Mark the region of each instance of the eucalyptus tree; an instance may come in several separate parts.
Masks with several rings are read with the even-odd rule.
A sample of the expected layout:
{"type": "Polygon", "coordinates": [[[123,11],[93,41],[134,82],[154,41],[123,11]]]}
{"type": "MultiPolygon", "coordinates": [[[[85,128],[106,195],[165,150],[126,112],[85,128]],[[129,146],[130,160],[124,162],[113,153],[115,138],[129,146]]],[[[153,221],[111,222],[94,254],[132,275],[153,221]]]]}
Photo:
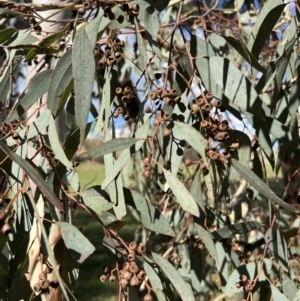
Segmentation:
{"type": "Polygon", "coordinates": [[[98,275],[100,282],[117,282],[115,298],[119,300],[219,300],[233,297],[239,300],[299,300],[299,214],[297,182],[299,170],[295,167],[285,184],[282,175],[282,164],[294,154],[296,166],[299,140],[297,113],[299,104],[298,61],[298,2],[287,4],[280,0],[250,5],[248,1],[218,1],[212,3],[174,0],[149,1],[104,1],[78,0],[74,2],[22,3],[0,0],[1,33],[0,40],[4,62],[0,70],[1,109],[2,115],[0,148],[1,196],[0,224],[2,232],[0,239],[0,300],[66,300],[77,299],[74,290],[82,264],[101,246],[105,249],[108,263],[98,275]],[[104,181],[95,180],[89,185],[83,185],[75,158],[78,153],[94,162],[103,157],[105,173],[104,181]],[[85,224],[93,224],[104,233],[95,246],[76,226],[77,213],[86,212],[89,217],[85,224]],[[21,63],[34,66],[35,76],[28,77],[27,87],[17,96],[15,92],[21,63]],[[127,241],[121,232],[129,226],[127,216],[137,219],[133,241],[127,241]],[[10,26],[10,20],[21,18],[28,24],[26,30],[10,26]],[[128,126],[130,137],[117,137],[116,133],[121,124],[128,126]],[[100,140],[96,147],[84,151],[83,146],[88,139],[100,140]],[[65,135],[62,140],[55,124],[59,118],[65,135]],[[70,12],[68,17],[54,18],[64,12],[70,12]]]}

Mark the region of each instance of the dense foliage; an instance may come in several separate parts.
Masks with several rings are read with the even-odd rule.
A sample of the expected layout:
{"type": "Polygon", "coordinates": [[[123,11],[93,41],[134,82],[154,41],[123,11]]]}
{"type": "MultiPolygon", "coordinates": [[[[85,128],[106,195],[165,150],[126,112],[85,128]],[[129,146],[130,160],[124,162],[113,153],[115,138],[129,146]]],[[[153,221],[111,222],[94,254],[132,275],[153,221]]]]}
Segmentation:
{"type": "Polygon", "coordinates": [[[254,1],[193,1],[167,0],[107,1],[77,0],[73,3],[31,4],[0,0],[0,39],[3,62],[0,72],[1,117],[0,166],[1,199],[0,224],[2,231],[0,238],[0,299],[13,301],[38,299],[47,300],[77,300],[73,293],[80,270],[80,264],[93,254],[95,247],[76,226],[76,218],[83,210],[89,215],[86,225],[95,220],[104,235],[97,241],[106,249],[107,263],[99,273],[100,282],[118,282],[118,300],[255,300],[300,300],[299,249],[300,211],[298,201],[299,132],[297,114],[300,92],[298,33],[299,11],[298,1],[287,4],[282,0],[254,1]],[[96,179],[89,185],[83,185],[78,173],[81,163],[75,160],[79,155],[94,162],[103,157],[105,176],[103,182],[96,179]],[[126,241],[118,231],[127,227],[128,216],[136,220],[135,241],[126,241]],[[51,18],[64,11],[73,12],[71,17],[57,21],[51,18]],[[28,79],[26,88],[19,93],[21,76],[28,79]],[[83,148],[88,140],[99,141],[95,148],[83,148]],[[53,32],[50,25],[59,23],[63,26],[53,32]],[[128,135],[118,135],[120,128],[126,128],[128,135]],[[23,65],[31,65],[33,71],[26,73],[23,65]]]}

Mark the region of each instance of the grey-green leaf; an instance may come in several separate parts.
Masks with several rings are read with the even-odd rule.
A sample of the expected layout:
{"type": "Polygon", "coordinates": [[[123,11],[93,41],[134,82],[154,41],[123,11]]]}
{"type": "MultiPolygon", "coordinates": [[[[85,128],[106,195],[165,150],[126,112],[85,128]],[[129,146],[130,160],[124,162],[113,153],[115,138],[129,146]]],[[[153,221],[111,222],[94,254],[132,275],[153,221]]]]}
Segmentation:
{"type": "Polygon", "coordinates": [[[190,286],[186,283],[182,277],[172,264],[166,259],[162,257],[157,254],[152,252],[152,255],[153,259],[160,268],[168,278],[175,288],[183,301],[191,301],[195,300],[195,298],[190,286]]]}
{"type": "Polygon", "coordinates": [[[54,120],[52,116],[50,116],[49,121],[48,135],[51,147],[53,152],[54,152],[56,159],[57,159],[68,168],[71,169],[72,169],[72,164],[68,159],[63,149],[59,140],[58,134],[54,120]]]}
{"type": "Polygon", "coordinates": [[[41,191],[52,204],[61,211],[64,212],[64,210],[60,202],[53,191],[47,184],[44,180],[42,176],[30,165],[31,164],[14,153],[1,141],[0,142],[0,147],[5,154],[12,160],[18,164],[27,174],[30,179],[34,182],[41,191]]]}
{"type": "Polygon", "coordinates": [[[98,146],[83,153],[81,154],[84,156],[89,156],[95,159],[106,154],[119,151],[126,149],[130,147],[134,144],[141,140],[142,139],[130,138],[117,138],[119,139],[115,139],[102,143],[98,146]]]}
{"type": "Polygon", "coordinates": [[[84,140],[86,133],[85,133],[89,111],[90,111],[92,95],[94,83],[95,69],[95,62],[93,54],[94,45],[91,45],[90,38],[86,31],[84,26],[78,30],[74,41],[73,50],[72,54],[74,83],[75,96],[75,119],[80,131],[81,143],[84,140]]]}
{"type": "Polygon", "coordinates": [[[52,114],[56,115],[60,103],[61,97],[73,78],[72,69],[72,50],[69,50],[62,56],[58,62],[52,74],[50,83],[49,87],[47,105],[50,110],[51,110],[52,114]]]}
{"type": "Polygon", "coordinates": [[[289,299],[283,294],[273,285],[271,283],[271,288],[272,296],[274,301],[289,301],[289,299]]]}
{"type": "Polygon", "coordinates": [[[231,159],[231,163],[233,166],[245,180],[259,192],[263,195],[282,207],[291,212],[295,212],[299,214],[300,213],[299,211],[295,211],[295,208],[284,202],[263,182],[260,178],[247,167],[242,164],[238,161],[234,159],[231,159]]]}
{"type": "Polygon", "coordinates": [[[176,198],[176,201],[181,205],[182,209],[196,216],[199,216],[199,210],[198,206],[196,202],[192,196],[188,191],[187,189],[179,179],[177,179],[175,175],[164,169],[164,171],[165,177],[169,186],[176,198]]]}
{"type": "Polygon", "coordinates": [[[209,253],[216,262],[218,262],[219,261],[217,251],[211,235],[209,232],[199,225],[195,223],[194,225],[198,235],[205,245],[209,253]]]}
{"type": "Polygon", "coordinates": [[[63,240],[70,253],[71,253],[75,260],[76,260],[80,263],[81,263],[92,254],[95,250],[95,248],[85,236],[74,226],[69,223],[65,222],[56,222],[56,225],[60,228],[63,240]]]}
{"type": "Polygon", "coordinates": [[[165,235],[174,237],[175,234],[172,228],[163,214],[160,213],[145,197],[138,193],[133,190],[128,189],[123,187],[126,204],[131,206],[140,212],[141,222],[146,228],[154,232],[157,232],[165,235]]]}
{"type": "Polygon", "coordinates": [[[16,107],[12,113],[7,119],[8,120],[5,121],[10,122],[18,118],[22,117],[23,114],[26,113],[29,108],[35,103],[48,91],[49,83],[52,72],[52,70],[44,70],[36,75],[30,82],[28,88],[28,89],[25,95],[20,103],[18,103],[16,107]]]}

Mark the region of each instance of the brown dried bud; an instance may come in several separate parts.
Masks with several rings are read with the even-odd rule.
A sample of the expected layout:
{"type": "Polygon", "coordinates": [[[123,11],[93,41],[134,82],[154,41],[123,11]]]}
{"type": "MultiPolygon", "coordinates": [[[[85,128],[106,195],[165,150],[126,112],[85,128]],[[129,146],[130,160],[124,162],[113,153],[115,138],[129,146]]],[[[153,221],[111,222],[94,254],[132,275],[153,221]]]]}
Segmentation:
{"type": "Polygon", "coordinates": [[[145,113],[149,113],[147,114],[152,113],[152,108],[148,106],[145,110],[145,113]]]}
{"type": "Polygon", "coordinates": [[[156,100],[158,97],[157,93],[153,92],[152,94],[151,92],[150,98],[152,101],[156,100]]]}
{"type": "Polygon", "coordinates": [[[138,253],[142,254],[146,253],[146,247],[145,243],[141,242],[138,246],[137,251],[138,253]]]}
{"type": "Polygon", "coordinates": [[[41,290],[41,288],[39,284],[38,283],[33,286],[33,290],[37,293],[39,293],[41,290]]]}
{"type": "Polygon", "coordinates": [[[167,113],[164,113],[163,116],[162,115],[164,121],[169,121],[171,119],[171,115],[167,113]]]}
{"type": "Polygon", "coordinates": [[[137,275],[137,278],[141,280],[144,280],[146,278],[146,274],[144,270],[140,270],[137,275]]]}
{"type": "Polygon", "coordinates": [[[212,109],[212,105],[209,103],[204,104],[201,108],[205,111],[208,112],[212,109]]]}
{"type": "Polygon", "coordinates": [[[143,173],[143,177],[145,178],[149,178],[151,175],[151,174],[150,170],[145,170],[143,173]]]}
{"type": "Polygon", "coordinates": [[[119,51],[114,54],[114,55],[117,60],[118,60],[122,57],[122,53],[119,51]]]}
{"type": "Polygon", "coordinates": [[[170,106],[173,105],[174,101],[172,98],[168,97],[166,97],[165,100],[165,104],[170,106]]]}
{"type": "Polygon", "coordinates": [[[198,97],[200,98],[197,98],[196,103],[199,105],[197,106],[201,106],[205,104],[205,100],[201,97],[198,97]]]}
{"type": "Polygon", "coordinates": [[[199,166],[201,172],[204,173],[206,173],[208,170],[207,166],[204,164],[200,164],[200,168],[199,166]]]}
{"type": "Polygon", "coordinates": [[[119,116],[119,114],[116,110],[113,114],[114,119],[115,118],[118,118],[119,116]]]}
{"type": "Polygon", "coordinates": [[[106,282],[108,278],[107,275],[101,275],[100,280],[100,281],[104,283],[105,282],[106,282]]]}
{"type": "Polygon", "coordinates": [[[209,124],[210,123],[206,120],[202,120],[200,124],[202,126],[200,127],[207,128],[209,124]]]}
{"type": "Polygon", "coordinates": [[[50,284],[50,281],[47,279],[43,279],[45,280],[40,280],[40,285],[41,289],[45,290],[45,289],[49,288],[50,284]]]}
{"type": "Polygon", "coordinates": [[[164,128],[163,132],[163,136],[167,137],[171,135],[171,131],[169,129],[165,128],[164,128]]]}
{"type": "Polygon", "coordinates": [[[153,301],[153,298],[150,293],[148,293],[144,296],[143,301],[153,301]]]}
{"type": "Polygon", "coordinates": [[[241,275],[240,278],[240,279],[244,285],[245,284],[248,282],[248,277],[245,275],[241,275]]]}
{"type": "Polygon", "coordinates": [[[116,94],[119,95],[123,94],[123,89],[121,87],[117,87],[119,88],[116,88],[116,94]]]}
{"type": "Polygon", "coordinates": [[[129,271],[130,267],[130,262],[124,262],[123,267],[124,271],[129,271]]]}
{"type": "Polygon", "coordinates": [[[177,96],[178,96],[176,89],[172,89],[170,92],[170,96],[174,98],[177,96]]]}
{"type": "Polygon", "coordinates": [[[113,274],[111,276],[110,274],[109,281],[111,282],[115,282],[116,278],[113,274]]]}
{"type": "Polygon", "coordinates": [[[131,278],[130,283],[131,286],[135,286],[139,284],[139,279],[135,276],[131,278]]]}
{"type": "Polygon", "coordinates": [[[139,272],[140,269],[139,269],[138,265],[134,262],[132,262],[130,266],[130,272],[135,274],[139,272]]]}
{"type": "Polygon", "coordinates": [[[240,288],[241,286],[240,282],[236,282],[236,288],[240,288]]]}
{"type": "Polygon", "coordinates": [[[154,126],[159,126],[160,124],[160,120],[159,119],[155,119],[154,124],[154,126]]]}
{"type": "Polygon", "coordinates": [[[134,261],[135,259],[135,251],[132,251],[127,255],[127,259],[130,261],[134,261]]]}
{"type": "Polygon", "coordinates": [[[140,8],[138,4],[134,4],[131,9],[136,12],[139,12],[140,8]]]}
{"type": "Polygon", "coordinates": [[[132,91],[133,90],[129,87],[127,85],[124,89],[123,93],[126,95],[130,94],[132,91]]]}
{"type": "Polygon", "coordinates": [[[120,281],[120,285],[122,289],[124,289],[128,287],[129,281],[125,279],[121,279],[120,281]]]}
{"type": "Polygon", "coordinates": [[[220,131],[226,131],[228,129],[228,125],[224,123],[220,123],[219,128],[220,131]]]}
{"type": "Polygon", "coordinates": [[[163,91],[162,88],[157,88],[155,93],[160,96],[160,94],[161,96],[163,91]]]}
{"type": "Polygon", "coordinates": [[[208,94],[205,94],[206,99],[209,103],[213,98],[213,94],[211,93],[207,93],[208,94]]]}
{"type": "Polygon", "coordinates": [[[12,229],[10,225],[8,224],[4,224],[2,228],[2,233],[5,235],[7,235],[11,233],[12,231],[12,229]]]}
{"type": "Polygon", "coordinates": [[[130,243],[129,244],[129,249],[134,250],[137,248],[137,243],[136,242],[132,242],[130,243]]]}
{"type": "Polygon", "coordinates": [[[125,271],[122,278],[126,280],[130,280],[131,279],[133,274],[131,272],[127,271],[125,271]]]}
{"type": "Polygon", "coordinates": [[[222,101],[220,100],[216,100],[218,101],[213,102],[213,106],[219,108],[222,106],[222,101]]]}
{"type": "Polygon", "coordinates": [[[6,215],[6,214],[2,209],[0,212],[0,222],[1,222],[5,219],[6,215]]]}

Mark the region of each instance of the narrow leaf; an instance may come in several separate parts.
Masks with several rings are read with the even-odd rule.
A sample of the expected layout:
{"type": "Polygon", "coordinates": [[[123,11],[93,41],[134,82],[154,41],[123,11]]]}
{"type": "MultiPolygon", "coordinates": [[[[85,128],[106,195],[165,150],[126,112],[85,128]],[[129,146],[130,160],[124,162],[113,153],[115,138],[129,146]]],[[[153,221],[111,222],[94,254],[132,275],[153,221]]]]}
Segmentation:
{"type": "Polygon", "coordinates": [[[95,69],[95,62],[93,54],[94,45],[91,45],[89,37],[83,25],[77,32],[74,42],[72,55],[73,67],[74,84],[75,96],[75,117],[76,123],[80,129],[81,143],[82,143],[85,137],[85,133],[89,111],[90,111],[92,95],[94,83],[95,69]]]}
{"type": "Polygon", "coordinates": [[[44,180],[42,176],[38,173],[38,171],[33,168],[28,162],[20,157],[14,153],[1,141],[0,142],[0,147],[5,154],[9,156],[9,158],[18,164],[37,186],[49,201],[57,208],[62,212],[64,212],[64,210],[60,202],[54,193],[44,180]]]}
{"type": "Polygon", "coordinates": [[[60,228],[62,236],[63,239],[66,246],[74,258],[76,260],[80,263],[81,263],[92,254],[95,250],[95,248],[85,236],[74,226],[69,223],[65,222],[56,222],[56,225],[60,228]]]}
{"type": "Polygon", "coordinates": [[[299,211],[295,211],[295,208],[282,201],[262,180],[247,167],[242,164],[236,160],[232,159],[231,158],[231,163],[233,166],[245,180],[259,192],[266,197],[287,210],[298,214],[300,213],[299,211]]]}
{"type": "Polygon", "coordinates": [[[209,253],[213,259],[217,262],[219,261],[217,251],[214,242],[213,242],[211,234],[202,227],[199,225],[195,223],[194,225],[198,235],[205,245],[209,253]]]}
{"type": "Polygon", "coordinates": [[[52,74],[50,83],[49,87],[47,105],[51,112],[56,116],[60,101],[61,97],[73,78],[72,69],[72,50],[69,50],[60,58],[52,74]]]}
{"type": "Polygon", "coordinates": [[[183,301],[191,301],[195,300],[194,294],[193,293],[189,285],[184,281],[182,277],[172,264],[166,259],[162,257],[157,254],[152,252],[152,256],[154,260],[163,272],[168,278],[175,288],[183,301]]]}
{"type": "Polygon", "coordinates": [[[53,118],[52,115],[49,119],[49,122],[48,135],[52,151],[54,152],[56,159],[57,159],[68,168],[71,169],[72,169],[72,163],[70,162],[65,154],[64,150],[63,150],[58,136],[57,129],[53,118]]]}
{"type": "Polygon", "coordinates": [[[271,283],[271,288],[272,296],[274,301],[289,301],[289,299],[283,294],[273,285],[271,283]]]}
{"type": "Polygon", "coordinates": [[[143,226],[152,231],[160,233],[165,235],[174,237],[175,233],[167,220],[162,213],[157,210],[145,197],[138,193],[133,190],[128,189],[123,187],[124,191],[124,195],[126,200],[126,204],[134,208],[140,212],[141,222],[143,226]]]}
{"type": "Polygon", "coordinates": [[[116,152],[130,147],[137,142],[141,140],[140,139],[132,138],[118,138],[120,139],[115,139],[102,143],[98,146],[81,154],[84,156],[89,156],[95,159],[109,153],[116,152]]]}
{"type": "Polygon", "coordinates": [[[182,209],[196,216],[199,216],[199,210],[198,206],[196,202],[192,196],[188,191],[181,181],[177,179],[175,175],[164,169],[163,172],[164,170],[165,177],[172,191],[176,198],[176,201],[181,205],[182,209]]]}
{"type": "Polygon", "coordinates": [[[40,98],[48,91],[49,83],[50,78],[52,73],[52,70],[44,70],[36,75],[30,82],[26,93],[21,102],[17,104],[16,108],[14,110],[11,115],[7,118],[6,122],[10,122],[18,118],[22,117],[23,114],[27,112],[30,107],[37,102],[39,98],[40,98]]]}

